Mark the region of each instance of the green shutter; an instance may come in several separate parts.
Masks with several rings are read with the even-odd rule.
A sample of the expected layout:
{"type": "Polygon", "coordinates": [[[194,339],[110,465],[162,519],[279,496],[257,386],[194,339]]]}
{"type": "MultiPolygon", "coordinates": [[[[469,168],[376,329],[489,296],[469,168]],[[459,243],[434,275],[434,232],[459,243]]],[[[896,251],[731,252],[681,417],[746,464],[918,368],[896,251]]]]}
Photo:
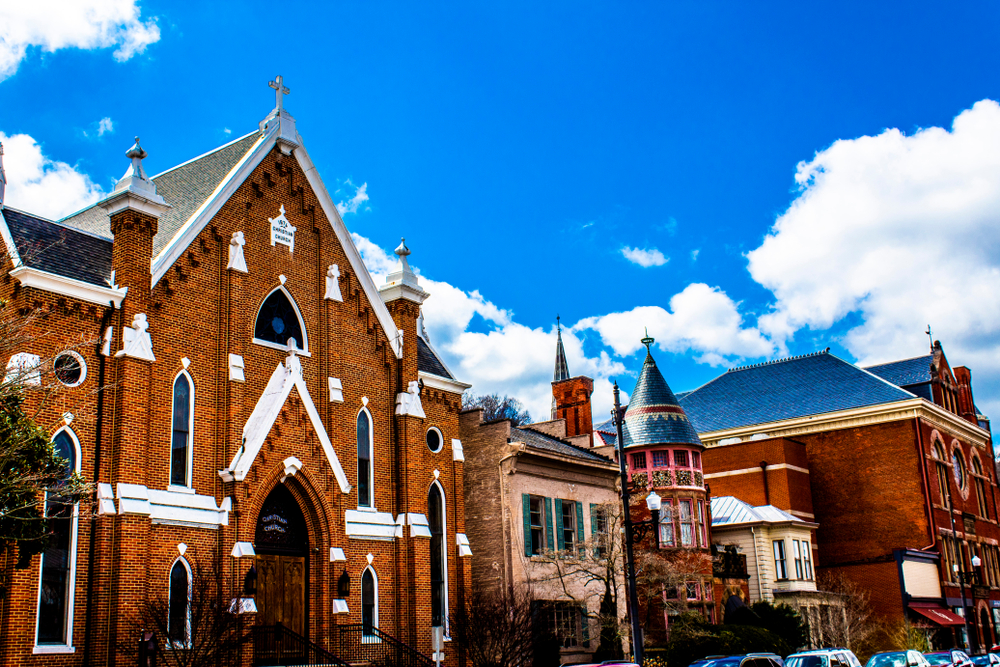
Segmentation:
{"type": "Polygon", "coordinates": [[[524,552],[526,556],[532,556],[531,535],[530,506],[530,496],[527,494],[522,494],[523,508],[524,545],[524,552]]]}
{"type": "Polygon", "coordinates": [[[585,535],[583,520],[583,505],[579,502],[575,502],[577,522],[577,541],[578,551],[580,556],[585,556],[585,549],[584,545],[585,535]]]}
{"type": "Polygon", "coordinates": [[[552,501],[549,497],[544,499],[545,509],[545,513],[547,548],[550,552],[555,549],[554,540],[552,508],[552,501]]]}
{"type": "Polygon", "coordinates": [[[562,500],[558,498],[554,499],[556,526],[556,533],[558,549],[561,552],[565,550],[564,534],[563,529],[562,500]]]}
{"type": "Polygon", "coordinates": [[[600,544],[602,537],[599,533],[597,518],[598,511],[598,505],[593,503],[589,505],[591,529],[591,538],[593,545],[592,553],[594,558],[600,558],[600,544]]]}
{"type": "Polygon", "coordinates": [[[590,630],[589,623],[590,619],[588,615],[586,606],[581,606],[581,618],[582,640],[582,644],[583,648],[590,649],[590,630]]]}

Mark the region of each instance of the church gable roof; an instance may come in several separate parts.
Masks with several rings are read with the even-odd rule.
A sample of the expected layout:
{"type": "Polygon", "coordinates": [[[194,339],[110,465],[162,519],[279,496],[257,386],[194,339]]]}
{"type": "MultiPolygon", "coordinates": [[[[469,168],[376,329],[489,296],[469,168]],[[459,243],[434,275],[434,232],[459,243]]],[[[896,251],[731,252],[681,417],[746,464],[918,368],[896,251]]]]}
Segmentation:
{"type": "Polygon", "coordinates": [[[0,218],[6,225],[10,240],[16,250],[16,264],[102,287],[108,287],[112,264],[112,243],[110,239],[94,235],[11,208],[5,207],[0,214],[0,218]]]}
{"type": "Polygon", "coordinates": [[[450,379],[454,378],[437,354],[430,345],[423,337],[417,335],[418,370],[427,373],[450,379]]]}
{"type": "Polygon", "coordinates": [[[732,369],[685,396],[681,403],[699,433],[711,432],[911,399],[914,395],[867,371],[824,351],[817,353],[732,369]]]}
{"type": "Polygon", "coordinates": [[[931,353],[923,356],[864,367],[864,369],[900,387],[931,382],[932,378],[931,367],[935,359],[931,353]]]}

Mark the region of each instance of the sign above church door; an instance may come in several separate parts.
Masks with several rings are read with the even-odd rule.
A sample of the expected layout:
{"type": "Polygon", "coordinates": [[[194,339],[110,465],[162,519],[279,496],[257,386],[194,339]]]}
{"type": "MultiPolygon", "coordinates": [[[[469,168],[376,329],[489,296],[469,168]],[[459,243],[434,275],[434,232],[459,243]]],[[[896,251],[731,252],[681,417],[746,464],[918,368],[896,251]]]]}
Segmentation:
{"type": "Polygon", "coordinates": [[[269,218],[271,234],[270,238],[272,247],[277,243],[288,246],[290,252],[294,252],[294,243],[296,227],[292,226],[285,216],[285,210],[283,205],[280,205],[279,214],[276,218],[269,218]]]}

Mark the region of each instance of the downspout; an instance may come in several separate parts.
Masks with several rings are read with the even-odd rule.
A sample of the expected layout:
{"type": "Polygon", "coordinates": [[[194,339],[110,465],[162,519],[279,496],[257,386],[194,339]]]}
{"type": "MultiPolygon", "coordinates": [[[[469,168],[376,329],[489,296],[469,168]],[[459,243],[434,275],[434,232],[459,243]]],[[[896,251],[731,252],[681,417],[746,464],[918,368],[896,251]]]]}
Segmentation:
{"type": "Polygon", "coordinates": [[[765,505],[770,505],[768,480],[767,473],[768,462],[761,460],[760,467],[762,471],[763,483],[763,487],[765,499],[765,505]]]}
{"type": "Polygon", "coordinates": [[[937,530],[933,513],[933,508],[930,495],[927,468],[920,424],[918,417],[914,417],[914,423],[917,435],[918,455],[924,486],[925,504],[928,515],[929,525],[932,541],[929,545],[920,549],[920,551],[926,551],[934,548],[937,544],[937,530]]]}
{"type": "MultiPolygon", "coordinates": [[[[111,301],[102,318],[99,337],[95,349],[99,364],[98,389],[96,413],[96,429],[94,449],[94,480],[95,484],[99,483],[103,426],[105,378],[106,368],[106,358],[102,353],[102,347],[104,339],[104,333],[107,328],[114,309],[114,302],[111,301]]],[[[92,607],[96,551],[96,542],[97,514],[93,513],[90,520],[90,547],[88,557],[87,594],[87,605],[92,607]]],[[[91,630],[93,613],[86,614],[83,659],[84,666],[90,665],[91,630]]],[[[95,500],[98,491],[95,487],[95,500]]]]}

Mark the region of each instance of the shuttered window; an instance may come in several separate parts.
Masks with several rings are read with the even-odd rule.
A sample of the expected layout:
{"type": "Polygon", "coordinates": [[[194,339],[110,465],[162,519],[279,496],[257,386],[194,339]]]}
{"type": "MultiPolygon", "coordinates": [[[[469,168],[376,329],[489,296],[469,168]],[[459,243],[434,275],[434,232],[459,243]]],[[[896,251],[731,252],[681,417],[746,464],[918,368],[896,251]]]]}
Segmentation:
{"type": "Polygon", "coordinates": [[[524,532],[525,556],[542,555],[545,545],[544,508],[546,499],[542,497],[523,494],[522,498],[523,502],[524,532]]]}

